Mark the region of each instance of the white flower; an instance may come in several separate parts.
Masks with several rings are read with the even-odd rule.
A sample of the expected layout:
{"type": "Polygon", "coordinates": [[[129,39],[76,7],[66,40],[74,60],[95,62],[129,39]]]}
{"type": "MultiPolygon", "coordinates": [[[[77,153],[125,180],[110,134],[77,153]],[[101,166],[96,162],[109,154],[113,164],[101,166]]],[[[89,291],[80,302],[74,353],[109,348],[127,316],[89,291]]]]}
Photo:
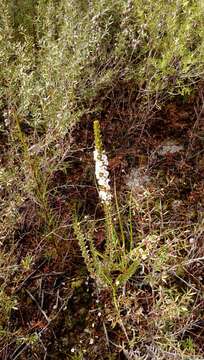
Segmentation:
{"type": "Polygon", "coordinates": [[[89,342],[90,345],[93,345],[94,343],[94,339],[92,337],[89,342]]]}
{"type": "Polygon", "coordinates": [[[95,169],[95,173],[96,177],[99,187],[99,196],[102,202],[109,203],[111,200],[111,189],[109,183],[110,183],[109,174],[107,167],[108,167],[108,159],[105,153],[104,152],[100,153],[96,148],[94,151],[95,169]]]}

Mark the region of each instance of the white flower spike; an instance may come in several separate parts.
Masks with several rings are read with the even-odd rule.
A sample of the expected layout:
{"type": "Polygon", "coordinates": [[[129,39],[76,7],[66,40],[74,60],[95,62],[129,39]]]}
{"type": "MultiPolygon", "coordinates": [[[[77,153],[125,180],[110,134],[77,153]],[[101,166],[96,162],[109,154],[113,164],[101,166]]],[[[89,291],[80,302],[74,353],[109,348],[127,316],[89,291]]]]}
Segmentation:
{"type": "Polygon", "coordinates": [[[108,164],[108,160],[104,150],[101,154],[96,148],[94,152],[95,168],[95,173],[99,188],[99,196],[102,202],[106,203],[110,203],[111,201],[111,189],[109,184],[110,182],[108,169],[107,168],[108,164]]]}

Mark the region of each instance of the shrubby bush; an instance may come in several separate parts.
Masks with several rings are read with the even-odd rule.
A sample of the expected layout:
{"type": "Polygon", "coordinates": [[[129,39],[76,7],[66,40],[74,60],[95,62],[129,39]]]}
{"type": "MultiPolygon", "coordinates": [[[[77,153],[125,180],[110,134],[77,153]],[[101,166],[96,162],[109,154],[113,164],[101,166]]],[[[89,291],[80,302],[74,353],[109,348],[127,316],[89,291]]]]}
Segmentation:
{"type": "Polygon", "coordinates": [[[1,23],[1,107],[9,107],[16,111],[20,119],[29,122],[31,126],[53,129],[61,135],[85,112],[90,111],[90,102],[99,95],[101,90],[105,91],[116,86],[119,81],[131,81],[132,86],[139,91],[144,99],[154,96],[158,99],[162,93],[175,94],[188,94],[192,84],[199,80],[203,75],[204,32],[202,24],[204,9],[201,1],[179,0],[181,1],[151,0],[132,0],[69,1],[41,0],[37,2],[31,0],[17,1],[2,1],[1,23]]]}

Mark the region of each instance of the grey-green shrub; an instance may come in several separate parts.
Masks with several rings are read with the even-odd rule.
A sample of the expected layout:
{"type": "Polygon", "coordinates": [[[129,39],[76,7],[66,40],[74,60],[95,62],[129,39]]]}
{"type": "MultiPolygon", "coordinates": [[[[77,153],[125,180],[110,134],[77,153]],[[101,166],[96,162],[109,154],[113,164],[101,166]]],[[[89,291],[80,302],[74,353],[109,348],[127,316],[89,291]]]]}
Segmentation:
{"type": "Polygon", "coordinates": [[[74,121],[79,119],[82,113],[90,110],[90,101],[102,91],[116,86],[118,80],[132,81],[133,86],[141,92],[142,97],[153,95],[159,96],[164,90],[169,94],[188,93],[192,84],[203,77],[204,29],[203,25],[204,9],[201,1],[179,0],[181,1],[151,0],[137,0],[127,1],[119,0],[65,1],[43,0],[36,2],[32,0],[16,2],[2,0],[0,22],[1,50],[1,66],[0,70],[1,90],[1,107],[12,106],[17,109],[18,117],[27,121],[34,127],[42,126],[44,130],[48,128],[63,135],[74,121]]]}

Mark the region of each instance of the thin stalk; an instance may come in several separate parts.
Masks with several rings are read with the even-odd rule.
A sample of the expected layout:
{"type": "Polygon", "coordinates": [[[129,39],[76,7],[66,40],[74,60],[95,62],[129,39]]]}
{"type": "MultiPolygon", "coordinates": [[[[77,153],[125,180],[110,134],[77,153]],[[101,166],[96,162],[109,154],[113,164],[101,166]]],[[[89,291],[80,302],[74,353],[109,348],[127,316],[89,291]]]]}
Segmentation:
{"type": "Polygon", "coordinates": [[[129,219],[128,217],[129,223],[129,228],[130,244],[130,251],[133,250],[133,234],[132,219],[132,195],[130,195],[129,211],[129,219]]]}
{"type": "Polygon", "coordinates": [[[122,242],[122,251],[125,251],[125,237],[122,221],[121,217],[120,212],[117,196],[115,182],[114,185],[114,189],[115,201],[117,214],[119,223],[120,231],[122,242]]]}

